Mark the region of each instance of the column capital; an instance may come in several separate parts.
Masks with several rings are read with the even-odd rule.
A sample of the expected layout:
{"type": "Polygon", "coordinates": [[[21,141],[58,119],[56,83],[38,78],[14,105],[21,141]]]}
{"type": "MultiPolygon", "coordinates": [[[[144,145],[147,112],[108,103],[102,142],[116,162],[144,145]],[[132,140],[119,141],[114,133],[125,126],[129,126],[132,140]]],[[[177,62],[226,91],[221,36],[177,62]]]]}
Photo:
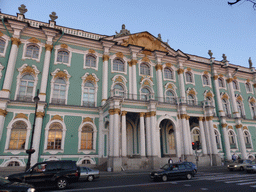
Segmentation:
{"type": "Polygon", "coordinates": [[[206,120],[209,121],[213,120],[213,116],[210,116],[206,117],[206,120]]]}
{"type": "Polygon", "coordinates": [[[255,84],[254,82],[253,87],[256,88],[256,83],[255,84]]]}
{"type": "Polygon", "coordinates": [[[188,114],[181,114],[180,117],[182,119],[186,119],[187,115],[188,114]]]}
{"type": "Polygon", "coordinates": [[[122,116],[126,116],[127,112],[128,111],[122,111],[121,115],[122,113],[122,116]]]}
{"type": "Polygon", "coordinates": [[[5,117],[6,116],[8,112],[6,110],[0,109],[0,115],[5,117]]]}
{"type": "Polygon", "coordinates": [[[45,44],[45,47],[46,51],[51,51],[53,49],[53,45],[47,44],[45,44]]]}
{"type": "Polygon", "coordinates": [[[215,80],[219,79],[218,78],[218,75],[214,75],[213,78],[215,80]]]}
{"type": "Polygon", "coordinates": [[[151,111],[150,114],[152,116],[156,116],[156,111],[151,111]]]}
{"type": "Polygon", "coordinates": [[[184,69],[179,68],[177,71],[178,75],[182,74],[184,71],[184,69]]]}
{"type": "Polygon", "coordinates": [[[203,121],[203,117],[198,117],[199,122],[200,121],[203,121]]]}
{"type": "Polygon", "coordinates": [[[228,127],[227,126],[227,124],[225,123],[223,123],[221,124],[222,128],[228,127]]]}
{"type": "Polygon", "coordinates": [[[231,83],[233,80],[233,78],[229,78],[225,81],[227,81],[227,83],[231,83]]]}
{"type": "Polygon", "coordinates": [[[36,117],[41,118],[42,118],[46,115],[45,114],[44,112],[37,112],[36,115],[36,117]]]}
{"type": "Polygon", "coordinates": [[[143,112],[141,112],[140,115],[140,117],[144,117],[145,113],[143,112]]]}
{"type": "Polygon", "coordinates": [[[150,112],[146,112],[148,113],[145,113],[145,117],[150,117],[151,116],[150,112]]]}
{"type": "Polygon", "coordinates": [[[12,44],[14,44],[18,46],[22,43],[21,42],[20,39],[16,38],[11,38],[12,42],[12,44]]]}
{"type": "Polygon", "coordinates": [[[104,61],[107,61],[109,60],[109,55],[105,55],[105,53],[102,58],[104,63],[104,61]]]}
{"type": "Polygon", "coordinates": [[[242,128],[242,124],[237,124],[236,127],[238,129],[242,128]]]}
{"type": "Polygon", "coordinates": [[[137,60],[133,59],[127,63],[130,65],[128,66],[132,67],[132,65],[136,65],[137,64],[137,60]]]}
{"type": "Polygon", "coordinates": [[[186,115],[186,120],[189,120],[190,116],[188,115],[186,115]]]}
{"type": "Polygon", "coordinates": [[[163,71],[162,70],[163,66],[161,64],[157,64],[155,67],[156,71],[159,70],[163,71]]]}
{"type": "Polygon", "coordinates": [[[118,108],[114,109],[110,109],[109,112],[110,115],[119,114],[120,114],[120,109],[116,109],[118,108]]]}

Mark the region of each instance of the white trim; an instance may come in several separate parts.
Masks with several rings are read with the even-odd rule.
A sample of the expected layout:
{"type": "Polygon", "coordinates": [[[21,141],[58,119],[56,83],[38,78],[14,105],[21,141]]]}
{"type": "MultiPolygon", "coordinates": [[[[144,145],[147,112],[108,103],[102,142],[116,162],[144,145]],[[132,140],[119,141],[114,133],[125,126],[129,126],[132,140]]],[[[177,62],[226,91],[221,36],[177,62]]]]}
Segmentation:
{"type": "Polygon", "coordinates": [[[24,159],[20,159],[16,157],[11,157],[11,158],[7,160],[8,159],[4,160],[4,161],[0,167],[8,167],[8,166],[10,162],[18,162],[20,165],[17,167],[22,167],[26,165],[24,161],[24,159]]]}
{"type": "Polygon", "coordinates": [[[163,81],[168,81],[166,80],[176,82],[176,76],[175,69],[172,65],[172,67],[165,66],[167,65],[165,64],[164,63],[162,73],[163,77],[163,81]],[[171,70],[173,75],[173,79],[171,79],[165,78],[164,69],[167,68],[171,70]]]}
{"type": "Polygon", "coordinates": [[[253,87],[251,83],[252,82],[247,82],[244,84],[245,86],[246,93],[249,93],[253,94],[253,87]],[[250,86],[250,90],[252,91],[248,91],[246,84],[248,84],[250,86]]]}
{"type": "Polygon", "coordinates": [[[85,165],[87,164],[82,164],[82,161],[87,160],[91,161],[90,162],[90,164],[95,165],[96,165],[96,163],[95,159],[90,157],[90,156],[87,157],[79,158],[76,164],[79,165],[85,165]]]}
{"type": "Polygon", "coordinates": [[[0,62],[0,80],[2,77],[2,71],[4,68],[4,67],[0,62]]]}
{"type": "Polygon", "coordinates": [[[4,41],[5,43],[4,52],[2,53],[0,53],[0,57],[5,57],[6,52],[10,39],[8,36],[4,34],[4,35],[0,37],[0,39],[4,41]]]}
{"type": "Polygon", "coordinates": [[[139,76],[141,76],[145,77],[145,76],[149,77],[153,77],[153,71],[154,73],[153,68],[153,66],[155,66],[151,61],[147,62],[143,61],[142,60],[141,58],[138,62],[138,66],[137,64],[138,68],[139,76]],[[149,67],[150,71],[150,75],[147,75],[141,74],[140,69],[140,65],[144,63],[147,64],[149,67]]]}
{"type": "Polygon", "coordinates": [[[238,80],[233,80],[232,82],[233,90],[236,91],[240,92],[240,85],[238,80]],[[237,83],[238,89],[234,89],[233,82],[235,81],[237,83]]]}
{"type": "Polygon", "coordinates": [[[71,65],[71,61],[73,49],[68,46],[68,48],[64,49],[66,48],[61,48],[61,45],[57,45],[56,47],[55,45],[55,55],[54,53],[55,57],[54,62],[55,65],[59,64],[63,64],[68,66],[69,68],[71,65]],[[57,63],[57,58],[59,50],[60,51],[64,51],[68,52],[69,56],[69,60],[68,63],[58,62],[57,63]]]}
{"type": "Polygon", "coordinates": [[[89,50],[88,50],[84,52],[84,62],[83,69],[85,69],[90,68],[95,70],[98,71],[98,69],[99,57],[103,57],[101,56],[103,55],[95,51],[94,53],[89,53],[89,50]],[[86,66],[86,59],[87,55],[90,55],[95,57],[96,61],[96,67],[92,67],[86,66]]]}
{"type": "Polygon", "coordinates": [[[209,74],[203,74],[201,75],[202,85],[204,87],[210,87],[211,89],[212,85],[211,82],[211,78],[209,74]],[[203,79],[204,76],[206,76],[208,80],[209,84],[210,85],[205,85],[203,79]]]}
{"type": "Polygon", "coordinates": [[[227,132],[228,138],[229,140],[228,140],[230,147],[231,151],[233,152],[239,149],[238,147],[237,136],[236,132],[232,129],[228,129],[227,132]],[[233,149],[232,150],[230,140],[229,137],[230,139],[229,132],[233,132],[234,134],[234,139],[236,147],[237,148],[233,149]]]}
{"type": "Polygon", "coordinates": [[[30,39],[24,40],[22,38],[21,42],[25,45],[23,45],[23,49],[22,60],[29,59],[37,61],[35,62],[40,62],[40,60],[42,52],[42,47],[44,47],[44,44],[40,42],[36,43],[32,43],[28,40],[30,39]],[[32,45],[33,45],[39,48],[39,51],[38,58],[34,58],[28,57],[26,55],[28,45],[29,46],[32,45]]]}
{"type": "MultiPolygon", "coordinates": [[[[222,77],[218,77],[217,81],[219,89],[224,89],[225,91],[227,86],[226,85],[225,79],[222,77]],[[222,79],[223,83],[223,86],[225,87],[220,87],[219,84],[219,79],[222,79]]],[[[232,86],[233,86],[233,85],[232,84],[232,86]]]]}
{"type": "Polygon", "coordinates": [[[195,93],[196,94],[192,96],[194,96],[194,101],[195,105],[198,105],[198,101],[197,94],[198,94],[194,88],[190,88],[190,86],[186,91],[186,100],[188,104],[188,95],[190,94],[188,94],[190,90],[193,90],[195,93]]]}
{"type": "Polygon", "coordinates": [[[195,75],[193,71],[191,70],[188,71],[186,68],[184,72],[185,78],[185,83],[187,84],[191,84],[195,86],[195,75]],[[187,73],[190,73],[191,74],[192,82],[188,82],[187,79],[187,73]]]}
{"type": "Polygon", "coordinates": [[[216,142],[216,148],[217,146],[218,153],[223,150],[222,147],[221,135],[218,129],[214,128],[214,136],[215,140],[216,140],[215,136],[216,138],[215,131],[219,132],[218,133],[218,139],[220,143],[220,148],[219,150],[216,142]]]}
{"type": "Polygon", "coordinates": [[[110,56],[111,68],[111,72],[114,73],[121,73],[127,75],[127,70],[128,64],[127,66],[128,60],[124,55],[123,58],[117,57],[115,53],[114,55],[112,55],[110,56]],[[113,62],[116,58],[117,59],[121,60],[124,64],[124,71],[114,71],[113,66],[113,62]]]}

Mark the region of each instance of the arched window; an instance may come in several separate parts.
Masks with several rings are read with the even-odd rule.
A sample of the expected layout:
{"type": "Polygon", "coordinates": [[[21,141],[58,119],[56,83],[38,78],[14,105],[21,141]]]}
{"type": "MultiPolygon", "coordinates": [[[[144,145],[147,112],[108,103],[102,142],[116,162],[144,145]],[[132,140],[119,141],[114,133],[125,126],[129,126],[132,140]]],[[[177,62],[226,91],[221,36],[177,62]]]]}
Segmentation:
{"type": "Polygon", "coordinates": [[[233,85],[233,89],[236,90],[238,90],[239,89],[238,84],[238,82],[236,81],[232,81],[233,85]]]}
{"type": "Polygon", "coordinates": [[[219,88],[225,88],[224,81],[222,78],[218,78],[219,88]]]}
{"type": "Polygon", "coordinates": [[[1,39],[0,40],[0,53],[4,53],[5,45],[5,41],[1,39]]]}
{"type": "Polygon", "coordinates": [[[140,74],[143,75],[150,75],[150,68],[148,64],[144,63],[143,62],[140,66],[140,74]]]}
{"type": "Polygon", "coordinates": [[[193,142],[199,141],[200,144],[200,133],[199,129],[195,128],[194,128],[192,132],[192,138],[193,142]]]}
{"type": "Polygon", "coordinates": [[[115,84],[114,89],[114,96],[119,96],[123,97],[125,94],[125,92],[123,86],[119,84],[115,84]]]}
{"type": "Polygon", "coordinates": [[[85,106],[94,107],[95,105],[95,91],[94,84],[91,82],[87,82],[84,84],[83,95],[83,106],[85,106]]]}
{"type": "Polygon", "coordinates": [[[61,104],[65,104],[66,92],[66,83],[64,79],[62,78],[57,78],[54,83],[53,91],[52,102],[52,103],[61,104]]]}
{"type": "Polygon", "coordinates": [[[193,73],[189,72],[184,73],[186,74],[186,81],[192,83],[193,81],[192,74],[193,73]]]}
{"type": "Polygon", "coordinates": [[[39,56],[39,48],[35,45],[28,45],[26,49],[26,52],[25,57],[34,58],[32,59],[37,59],[39,56]]]}
{"type": "Polygon", "coordinates": [[[32,101],[33,96],[34,82],[34,77],[32,75],[28,74],[26,75],[24,75],[21,79],[19,90],[19,92],[17,96],[17,100],[28,101],[32,101]]]}
{"type": "Polygon", "coordinates": [[[119,59],[115,59],[113,62],[113,71],[117,71],[124,72],[124,62],[123,61],[119,59]]]}
{"type": "Polygon", "coordinates": [[[217,147],[217,149],[221,149],[220,140],[220,136],[218,131],[216,130],[214,130],[215,138],[216,143],[217,147]]]}
{"type": "Polygon", "coordinates": [[[254,102],[250,102],[250,105],[252,113],[253,119],[255,119],[256,117],[256,110],[255,103],[254,102]]]}
{"type": "Polygon", "coordinates": [[[226,99],[222,99],[223,109],[226,115],[229,115],[229,110],[228,103],[226,99]]]}
{"type": "Polygon", "coordinates": [[[11,167],[20,166],[20,163],[16,161],[10,161],[12,162],[8,163],[7,167],[11,167]]]}
{"type": "Polygon", "coordinates": [[[188,96],[188,103],[187,101],[188,105],[195,105],[196,104],[194,95],[190,94],[188,96]]]}
{"type": "Polygon", "coordinates": [[[26,138],[27,130],[27,124],[25,122],[21,121],[16,121],[12,126],[11,135],[9,145],[9,149],[12,150],[18,150],[25,149],[26,138]]]}
{"type": "Polygon", "coordinates": [[[150,95],[150,90],[149,89],[144,87],[144,88],[141,89],[141,100],[148,100],[150,95]]]}
{"type": "Polygon", "coordinates": [[[169,79],[173,79],[174,78],[173,75],[173,71],[169,68],[166,67],[164,70],[164,78],[169,79]]]}
{"type": "Polygon", "coordinates": [[[236,149],[236,144],[235,133],[231,130],[229,130],[228,132],[230,147],[232,149],[236,149]]]}
{"type": "Polygon", "coordinates": [[[61,50],[62,51],[58,51],[57,58],[57,62],[60,62],[68,64],[69,62],[69,53],[67,51],[61,50]]]}
{"type": "Polygon", "coordinates": [[[85,66],[90,67],[96,67],[96,58],[95,57],[91,55],[87,55],[86,57],[86,61],[85,66]]]}
{"type": "Polygon", "coordinates": [[[251,148],[252,147],[251,144],[251,138],[250,133],[246,130],[244,130],[243,135],[244,135],[244,139],[246,147],[247,148],[251,148]]]}
{"type": "Polygon", "coordinates": [[[57,150],[61,149],[62,138],[62,134],[63,130],[62,125],[60,123],[54,122],[56,123],[52,123],[50,126],[48,134],[47,149],[53,150],[57,150]]]}
{"type": "Polygon", "coordinates": [[[203,75],[203,85],[210,85],[209,78],[207,75],[203,75]]]}
{"type": "Polygon", "coordinates": [[[166,102],[171,103],[176,103],[175,95],[174,95],[173,91],[168,90],[167,92],[166,90],[166,102]]]}
{"type": "Polygon", "coordinates": [[[247,83],[245,84],[246,88],[247,93],[248,92],[252,92],[251,84],[249,83],[247,83]]]}
{"type": "Polygon", "coordinates": [[[238,100],[237,101],[237,108],[240,115],[241,117],[245,116],[243,114],[243,108],[242,101],[238,100]]]}
{"type": "Polygon", "coordinates": [[[86,125],[82,128],[81,137],[81,150],[92,150],[93,148],[93,128],[90,126],[86,125]]]}

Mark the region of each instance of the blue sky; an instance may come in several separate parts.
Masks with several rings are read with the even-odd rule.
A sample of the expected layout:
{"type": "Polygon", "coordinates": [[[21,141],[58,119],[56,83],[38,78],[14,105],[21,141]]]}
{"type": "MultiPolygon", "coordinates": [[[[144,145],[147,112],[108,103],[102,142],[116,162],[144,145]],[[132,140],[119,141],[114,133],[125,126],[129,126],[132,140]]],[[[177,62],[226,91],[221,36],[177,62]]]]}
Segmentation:
{"type": "Polygon", "coordinates": [[[160,32],[164,42],[168,41],[169,45],[175,50],[179,49],[185,53],[209,58],[207,50],[211,49],[216,60],[222,60],[223,53],[227,56],[227,60],[232,64],[248,67],[248,58],[252,57],[253,66],[256,67],[256,10],[253,10],[251,2],[242,2],[232,6],[227,5],[227,0],[147,0],[131,0],[127,1],[121,0],[89,0],[0,0],[0,6],[2,13],[14,15],[18,12],[18,8],[21,4],[25,4],[28,11],[25,15],[26,18],[46,22],[50,21],[49,14],[54,10],[57,14],[58,18],[56,21],[57,25],[73,28],[104,35],[114,35],[115,31],[119,32],[122,24],[125,24],[127,29],[132,33],[136,33],[146,31],[157,37],[160,32]]]}

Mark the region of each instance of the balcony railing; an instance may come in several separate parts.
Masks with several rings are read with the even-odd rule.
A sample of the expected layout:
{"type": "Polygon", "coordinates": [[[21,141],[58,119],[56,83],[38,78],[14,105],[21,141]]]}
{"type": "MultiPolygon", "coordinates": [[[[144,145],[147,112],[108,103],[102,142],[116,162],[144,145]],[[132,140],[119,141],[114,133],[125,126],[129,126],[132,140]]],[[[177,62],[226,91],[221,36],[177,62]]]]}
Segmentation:
{"type": "Polygon", "coordinates": [[[67,100],[63,99],[53,98],[52,99],[51,103],[54,104],[65,104],[65,101],[67,100]]]}
{"type": "Polygon", "coordinates": [[[252,147],[253,146],[249,143],[246,143],[246,149],[251,149],[252,147]]]}
{"type": "Polygon", "coordinates": [[[95,107],[95,102],[83,101],[83,106],[88,107],[95,107]]]}
{"type": "Polygon", "coordinates": [[[237,149],[236,144],[230,144],[230,148],[233,149],[237,149]]]}
{"type": "Polygon", "coordinates": [[[17,100],[20,101],[27,101],[31,102],[33,98],[32,96],[21,95],[17,95],[17,100]]]}

